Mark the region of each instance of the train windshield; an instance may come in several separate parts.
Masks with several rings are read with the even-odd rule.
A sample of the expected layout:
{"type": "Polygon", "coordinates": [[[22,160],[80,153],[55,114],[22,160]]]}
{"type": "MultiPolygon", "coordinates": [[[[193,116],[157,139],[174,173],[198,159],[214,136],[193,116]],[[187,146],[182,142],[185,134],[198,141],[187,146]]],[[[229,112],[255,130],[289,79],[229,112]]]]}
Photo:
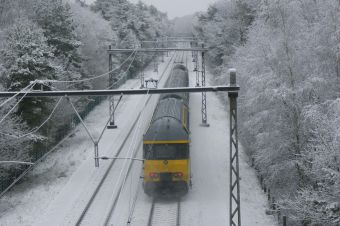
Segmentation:
{"type": "Polygon", "coordinates": [[[170,159],[174,160],[181,159],[187,159],[189,156],[189,148],[188,144],[147,144],[149,145],[144,145],[144,157],[145,159],[154,160],[168,160],[170,159]]]}

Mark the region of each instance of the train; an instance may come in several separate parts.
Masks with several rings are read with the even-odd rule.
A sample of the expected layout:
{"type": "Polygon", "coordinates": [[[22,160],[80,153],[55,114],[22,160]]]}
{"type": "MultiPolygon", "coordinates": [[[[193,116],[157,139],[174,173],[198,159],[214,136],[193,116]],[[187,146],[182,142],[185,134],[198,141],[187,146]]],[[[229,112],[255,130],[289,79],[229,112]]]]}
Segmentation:
{"type": "MultiPolygon", "coordinates": [[[[150,123],[143,137],[143,185],[144,191],[148,196],[171,195],[181,196],[186,195],[191,185],[190,158],[190,153],[189,146],[190,142],[189,135],[189,93],[173,93],[171,94],[161,94],[155,109],[150,123]]],[[[187,87],[189,83],[188,70],[183,64],[176,64],[171,71],[170,75],[164,87],[168,88],[175,87],[187,87]]]]}

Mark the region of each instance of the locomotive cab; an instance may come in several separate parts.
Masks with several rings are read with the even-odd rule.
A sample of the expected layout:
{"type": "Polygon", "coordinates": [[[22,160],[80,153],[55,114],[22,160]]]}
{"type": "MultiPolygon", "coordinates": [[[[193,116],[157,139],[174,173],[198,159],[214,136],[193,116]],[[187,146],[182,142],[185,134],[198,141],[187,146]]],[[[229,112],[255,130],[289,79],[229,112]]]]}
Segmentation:
{"type": "MultiPolygon", "coordinates": [[[[177,195],[181,196],[187,193],[190,180],[190,164],[189,141],[189,115],[188,108],[189,96],[186,94],[179,94],[166,94],[161,96],[154,113],[149,127],[144,135],[143,140],[144,178],[143,185],[145,193],[151,196],[164,195],[177,195]]],[[[173,70],[170,77],[166,83],[166,87],[184,87],[188,85],[188,73],[186,69],[183,65],[176,65],[173,70]]]]}

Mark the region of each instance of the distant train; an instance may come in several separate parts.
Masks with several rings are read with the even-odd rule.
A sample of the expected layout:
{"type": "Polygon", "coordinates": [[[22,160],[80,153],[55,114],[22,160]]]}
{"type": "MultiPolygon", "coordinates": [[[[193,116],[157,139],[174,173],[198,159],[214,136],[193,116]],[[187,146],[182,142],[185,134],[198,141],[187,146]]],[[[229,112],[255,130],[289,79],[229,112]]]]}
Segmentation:
{"type": "MultiPolygon", "coordinates": [[[[188,93],[176,93],[172,94],[161,94],[150,124],[143,138],[143,153],[144,163],[143,167],[144,175],[144,180],[143,185],[145,193],[151,196],[168,194],[181,196],[186,194],[191,183],[190,170],[189,132],[189,97],[188,93]]],[[[188,70],[184,65],[178,64],[172,69],[170,76],[165,85],[166,88],[173,87],[187,87],[189,82],[188,79],[188,70]]]]}

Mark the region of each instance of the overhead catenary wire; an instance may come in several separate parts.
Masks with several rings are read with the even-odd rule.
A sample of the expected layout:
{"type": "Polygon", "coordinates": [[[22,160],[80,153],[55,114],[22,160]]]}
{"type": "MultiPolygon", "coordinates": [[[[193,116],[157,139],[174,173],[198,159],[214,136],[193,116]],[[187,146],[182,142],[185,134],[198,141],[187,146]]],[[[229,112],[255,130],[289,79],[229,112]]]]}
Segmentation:
{"type": "Polygon", "coordinates": [[[99,78],[104,77],[117,70],[121,68],[132,56],[135,52],[136,51],[132,51],[132,53],[118,66],[112,70],[107,72],[94,77],[82,79],[76,80],[40,80],[43,82],[60,83],[79,83],[94,80],[99,78]]]}
{"type": "MultiPolygon", "coordinates": [[[[3,191],[0,193],[0,197],[1,197],[10,189],[17,183],[29,172],[36,166],[38,162],[40,162],[48,156],[54,151],[58,148],[57,147],[61,145],[69,136],[67,136],[54,147],[50,150],[47,152],[33,164],[31,165],[17,178],[3,191]]],[[[21,101],[26,95],[29,92],[37,82],[33,80],[32,84],[29,85],[22,90],[15,94],[14,93],[15,97],[11,96],[12,99],[19,95],[21,93],[27,88],[29,87],[30,88],[20,100],[21,101]]],[[[43,85],[51,87],[48,83],[49,81],[47,80],[45,81],[40,81],[38,82],[42,82],[43,85]]],[[[54,87],[52,87],[52,89],[57,89],[54,87]]],[[[168,63],[167,68],[169,65],[168,63]]],[[[163,73],[162,76],[160,77],[163,77],[163,73]]],[[[5,101],[8,102],[8,100],[5,101]]],[[[6,103],[1,103],[4,104],[6,103]]],[[[171,63],[171,60],[170,61],[171,63]]]]}
{"type": "Polygon", "coordinates": [[[77,116],[80,121],[85,129],[87,133],[91,139],[94,144],[96,143],[96,142],[93,136],[88,128],[81,117],[77,110],[73,104],[69,97],[67,97],[67,99],[73,109],[77,116]]]}
{"type": "MultiPolygon", "coordinates": [[[[135,192],[134,198],[132,204],[132,206],[129,205],[129,213],[127,221],[127,225],[130,225],[132,221],[133,218],[133,214],[135,207],[137,199],[140,189],[139,190],[140,184],[138,184],[135,192]]],[[[171,71],[168,79],[171,79],[173,75],[173,73],[172,72],[175,65],[175,63],[174,63],[171,68],[171,71]]],[[[143,174],[143,173],[142,169],[141,172],[141,178],[143,174]]],[[[155,138],[154,136],[152,140],[155,140],[155,138]]],[[[176,58],[175,56],[175,62],[176,60],[177,56],[176,58]]],[[[140,182],[141,184],[141,179],[140,182]]],[[[129,202],[130,204],[130,199],[129,202]]],[[[147,123],[146,121],[145,123],[147,123]]],[[[146,158],[148,158],[147,156],[146,158]]]]}
{"type": "MultiPolygon", "coordinates": [[[[98,144],[101,139],[103,135],[106,130],[109,123],[110,123],[111,119],[109,117],[109,119],[106,123],[98,139],[97,140],[98,144]]],[[[115,113],[116,110],[121,100],[122,100],[123,95],[122,93],[115,107],[114,108],[112,113],[115,113]]]]}
{"type": "Polygon", "coordinates": [[[34,86],[36,83],[36,81],[34,82],[31,84],[30,83],[30,87],[25,93],[19,100],[7,113],[0,121],[0,125],[10,114],[18,105],[25,97],[28,93],[34,86]]]}
{"type": "Polygon", "coordinates": [[[37,82],[35,81],[37,80],[33,81],[28,85],[21,90],[19,91],[14,95],[6,100],[2,103],[0,104],[0,108],[13,99],[25,90],[37,82]]]}
{"type": "MultiPolygon", "coordinates": [[[[113,165],[116,161],[117,160],[113,158],[109,165],[109,166],[105,172],[104,176],[101,179],[90,199],[87,203],[86,206],[82,212],[75,225],[80,225],[84,218],[89,208],[92,204],[98,192],[102,186],[108,175],[110,170],[112,169],[113,165]]],[[[128,136],[126,136],[118,149],[118,151],[114,156],[114,157],[118,157],[128,139],[128,136]]],[[[139,112],[139,113],[129,130],[128,134],[131,134],[141,115],[141,112],[139,112]]],[[[172,56],[165,69],[161,77],[162,78],[170,64],[173,60],[174,56],[172,56]]]]}
{"type": "Polygon", "coordinates": [[[30,135],[31,135],[39,130],[51,119],[57,108],[60,105],[61,101],[64,97],[60,97],[58,101],[49,115],[39,126],[27,133],[22,135],[17,135],[11,134],[0,132],[0,134],[7,136],[9,136],[18,139],[26,137],[30,135]]]}
{"type": "MultiPolygon", "coordinates": [[[[110,207],[105,219],[104,225],[107,225],[111,217],[111,214],[117,202],[117,201],[121,196],[121,192],[123,189],[125,185],[132,162],[135,157],[134,157],[137,153],[138,149],[140,148],[140,144],[139,144],[137,149],[135,149],[135,148],[137,141],[137,132],[141,129],[142,119],[144,117],[145,111],[147,104],[148,103],[150,98],[150,94],[149,93],[150,89],[147,90],[146,100],[143,105],[144,105],[139,114],[142,117],[139,117],[136,130],[134,132],[132,140],[128,151],[126,155],[126,156],[122,158],[126,160],[125,161],[121,170],[117,181],[122,181],[122,182],[119,187],[118,182],[113,190],[113,194],[119,193],[115,196],[111,198],[110,207]],[[127,166],[129,159],[130,161],[130,167],[126,170],[127,166]],[[123,175],[124,172],[126,172],[124,176],[123,178],[123,175]]],[[[162,74],[160,79],[163,79],[162,78],[164,74],[167,69],[167,66],[162,74]]]]}
{"type": "MultiPolygon", "coordinates": [[[[145,111],[147,104],[149,101],[149,95],[150,97],[149,91],[150,89],[147,90],[146,100],[142,109],[140,112],[141,116],[138,120],[137,125],[137,127],[135,131],[128,151],[126,157],[123,157],[125,160],[124,164],[120,172],[118,181],[123,181],[118,189],[118,182],[116,185],[113,194],[118,193],[118,195],[114,197],[114,199],[111,203],[109,211],[106,217],[104,225],[107,225],[111,217],[111,214],[117,202],[117,201],[121,196],[121,192],[125,186],[127,179],[129,175],[128,174],[131,167],[132,161],[134,160],[138,150],[139,150],[141,144],[140,142],[136,150],[134,147],[136,146],[137,141],[137,137],[136,135],[138,131],[142,128],[142,121],[147,125],[147,121],[146,121],[141,120],[145,117],[145,111]],[[126,167],[129,160],[130,160],[130,165],[128,169],[126,170],[126,167]],[[125,174],[123,179],[121,179],[123,174],[123,172],[127,171],[126,172],[125,174]],[[134,152],[131,150],[135,150],[134,152]]],[[[173,64],[171,69],[170,76],[172,76],[172,70],[175,66],[173,64]]],[[[163,71],[161,78],[163,77],[164,73],[163,71]]],[[[129,218],[128,223],[131,222],[129,218]]]]}
{"type": "Polygon", "coordinates": [[[137,151],[137,150],[134,152],[137,141],[137,136],[138,132],[141,128],[141,124],[143,116],[145,112],[145,108],[146,108],[148,102],[148,98],[150,94],[147,94],[145,98],[147,98],[146,99],[143,105],[144,105],[141,111],[140,110],[141,117],[139,117],[136,128],[134,132],[132,137],[132,141],[130,144],[129,148],[125,157],[124,158],[124,163],[122,168],[119,174],[116,185],[114,188],[112,193],[114,194],[118,193],[118,195],[112,198],[111,198],[109,211],[105,219],[104,226],[108,225],[108,223],[111,217],[111,214],[117,202],[115,201],[120,198],[121,192],[123,189],[125,185],[128,175],[129,170],[127,170],[127,165],[129,160],[130,160],[130,164],[135,155],[137,151]],[[118,181],[122,181],[120,188],[119,186],[118,181]],[[123,176],[124,172],[126,172],[127,173],[123,176]]]}
{"type": "Polygon", "coordinates": [[[14,164],[29,165],[34,165],[34,163],[32,162],[18,161],[0,161],[0,164],[14,164]]]}
{"type": "Polygon", "coordinates": [[[108,87],[106,88],[109,89],[110,89],[117,84],[118,84],[118,83],[124,76],[128,72],[136,57],[137,53],[138,52],[133,52],[134,54],[133,58],[129,65],[127,69],[118,75],[118,80],[108,87]]]}

